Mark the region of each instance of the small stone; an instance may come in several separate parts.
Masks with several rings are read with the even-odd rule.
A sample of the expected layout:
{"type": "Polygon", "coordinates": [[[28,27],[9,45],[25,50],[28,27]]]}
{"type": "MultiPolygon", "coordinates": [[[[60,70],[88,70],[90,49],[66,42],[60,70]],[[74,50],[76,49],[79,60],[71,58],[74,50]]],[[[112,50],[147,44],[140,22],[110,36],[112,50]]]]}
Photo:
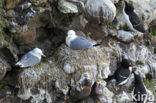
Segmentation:
{"type": "Polygon", "coordinates": [[[11,69],[11,67],[6,61],[1,58],[0,59],[0,79],[1,81],[6,74],[10,67],[11,69]]]}
{"type": "Polygon", "coordinates": [[[77,6],[72,3],[68,2],[65,0],[59,0],[58,3],[58,8],[60,11],[61,12],[66,14],[67,13],[78,13],[78,9],[77,6]]]}
{"type": "Polygon", "coordinates": [[[134,35],[129,32],[128,32],[121,30],[119,31],[118,32],[117,38],[122,41],[125,42],[129,42],[133,40],[134,39],[134,35]]]}
{"type": "Polygon", "coordinates": [[[75,69],[70,66],[70,64],[65,64],[63,69],[64,69],[65,72],[69,74],[73,73],[74,71],[75,73],[75,69]]]}
{"type": "Polygon", "coordinates": [[[149,56],[147,55],[149,55],[149,51],[148,48],[142,45],[143,46],[139,46],[137,49],[136,54],[137,62],[141,63],[145,63],[149,56]]]}
{"type": "Polygon", "coordinates": [[[109,31],[108,29],[108,34],[114,37],[117,36],[117,31],[115,30],[110,29],[109,31]]]}
{"type": "Polygon", "coordinates": [[[12,10],[8,10],[6,15],[8,16],[6,17],[13,18],[15,15],[15,11],[11,9],[12,10]]]}

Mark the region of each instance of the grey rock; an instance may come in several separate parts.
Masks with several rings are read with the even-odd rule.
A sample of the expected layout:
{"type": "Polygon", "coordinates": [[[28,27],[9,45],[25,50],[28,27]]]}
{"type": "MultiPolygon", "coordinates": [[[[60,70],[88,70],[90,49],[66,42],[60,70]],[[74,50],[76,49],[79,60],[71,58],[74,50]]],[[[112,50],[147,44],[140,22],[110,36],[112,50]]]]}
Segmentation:
{"type": "Polygon", "coordinates": [[[121,30],[119,31],[118,32],[117,38],[122,41],[125,42],[129,42],[133,40],[134,39],[134,35],[129,32],[128,32],[121,30]]]}
{"type": "Polygon", "coordinates": [[[101,103],[106,103],[104,102],[112,103],[113,102],[113,98],[114,94],[106,87],[106,82],[102,80],[97,80],[96,82],[95,91],[94,91],[98,98],[101,103]]]}
{"type": "Polygon", "coordinates": [[[130,98],[125,91],[123,91],[123,92],[117,95],[117,102],[120,103],[126,103],[124,102],[129,103],[131,102],[131,100],[130,98]]]}
{"type": "Polygon", "coordinates": [[[146,61],[149,57],[148,55],[150,55],[149,52],[150,52],[147,47],[142,45],[143,46],[139,46],[137,49],[136,53],[137,61],[141,63],[145,63],[146,61]]]}
{"type": "Polygon", "coordinates": [[[0,80],[2,80],[6,74],[7,72],[8,71],[9,71],[11,67],[10,64],[7,63],[4,59],[0,58],[0,80]]]}
{"type": "Polygon", "coordinates": [[[99,1],[95,0],[87,0],[85,7],[85,9],[86,15],[89,21],[92,22],[90,21],[94,22],[97,21],[97,24],[100,23],[104,24],[110,22],[112,22],[114,19],[116,15],[116,8],[114,4],[109,0],[97,0],[99,1]],[[96,21],[91,21],[94,20],[96,21]]]}
{"type": "Polygon", "coordinates": [[[11,9],[12,10],[8,10],[6,14],[8,18],[9,17],[11,18],[15,17],[15,11],[11,9]]]}
{"type": "Polygon", "coordinates": [[[58,8],[60,11],[61,12],[66,14],[67,13],[78,13],[78,9],[77,5],[74,4],[65,0],[58,0],[58,8]]]}

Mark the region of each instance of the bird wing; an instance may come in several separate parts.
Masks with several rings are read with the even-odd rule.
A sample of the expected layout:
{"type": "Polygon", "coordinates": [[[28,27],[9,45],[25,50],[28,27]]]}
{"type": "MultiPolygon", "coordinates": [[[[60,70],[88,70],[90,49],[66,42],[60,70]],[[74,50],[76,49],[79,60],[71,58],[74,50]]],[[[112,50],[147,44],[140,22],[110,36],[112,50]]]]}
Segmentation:
{"type": "Polygon", "coordinates": [[[18,65],[19,63],[19,66],[24,67],[29,67],[30,66],[31,67],[35,65],[40,62],[40,59],[39,58],[35,56],[30,53],[26,53],[28,54],[25,54],[17,64],[18,65]]]}
{"type": "Polygon", "coordinates": [[[93,43],[85,38],[80,36],[79,36],[72,41],[71,42],[70,46],[72,49],[79,50],[87,48],[89,48],[93,47],[93,43]]]}
{"type": "Polygon", "coordinates": [[[145,31],[143,23],[141,22],[139,18],[135,12],[133,12],[129,14],[129,17],[130,21],[135,29],[139,31],[144,33],[145,31]]]}
{"type": "Polygon", "coordinates": [[[118,66],[120,67],[116,70],[115,75],[115,76],[117,83],[118,84],[119,84],[129,78],[130,74],[130,73],[129,69],[126,69],[121,66],[118,66]]]}
{"type": "Polygon", "coordinates": [[[129,14],[129,18],[133,26],[134,25],[135,26],[140,25],[140,21],[141,22],[139,18],[136,13],[133,12],[129,14]]]}

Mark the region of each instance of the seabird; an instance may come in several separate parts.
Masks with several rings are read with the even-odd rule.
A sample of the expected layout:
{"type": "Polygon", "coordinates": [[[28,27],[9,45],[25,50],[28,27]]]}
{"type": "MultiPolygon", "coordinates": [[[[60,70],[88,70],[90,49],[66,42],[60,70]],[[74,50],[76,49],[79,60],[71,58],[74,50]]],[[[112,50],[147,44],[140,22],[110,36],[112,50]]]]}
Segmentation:
{"type": "Polygon", "coordinates": [[[127,83],[129,79],[130,75],[132,71],[131,62],[127,59],[123,59],[121,63],[119,65],[116,71],[115,72],[115,77],[117,85],[122,85],[127,83]]]}
{"type": "Polygon", "coordinates": [[[67,33],[66,40],[66,44],[71,48],[75,50],[82,50],[87,48],[91,48],[95,46],[100,45],[95,43],[94,43],[81,36],[76,35],[75,31],[73,30],[69,30],[67,33]]]}
{"type": "Polygon", "coordinates": [[[144,99],[147,99],[146,95],[147,97],[147,92],[143,82],[142,81],[141,77],[137,74],[135,73],[134,72],[135,79],[134,86],[132,94],[133,94],[133,102],[142,103],[143,103],[147,100],[144,99]],[[142,97],[143,97],[143,98],[142,99],[142,97]]]}
{"type": "Polygon", "coordinates": [[[135,31],[136,30],[140,32],[145,33],[145,31],[144,26],[142,22],[139,18],[137,14],[134,12],[134,8],[133,5],[125,1],[125,4],[123,10],[123,14],[125,18],[127,24],[131,30],[135,31]]]}
{"type": "Polygon", "coordinates": [[[15,65],[22,67],[22,68],[27,67],[32,67],[39,63],[41,60],[41,56],[44,56],[45,58],[45,56],[42,51],[42,50],[38,48],[35,48],[31,51],[30,51],[23,56],[20,61],[18,61],[15,65]]]}

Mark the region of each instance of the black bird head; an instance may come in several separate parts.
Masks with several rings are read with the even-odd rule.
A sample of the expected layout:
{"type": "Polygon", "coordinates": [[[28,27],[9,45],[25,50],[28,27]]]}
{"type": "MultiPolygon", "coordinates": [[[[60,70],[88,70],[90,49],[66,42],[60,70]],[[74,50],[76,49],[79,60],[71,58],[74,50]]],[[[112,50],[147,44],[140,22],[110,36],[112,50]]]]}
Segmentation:
{"type": "Polygon", "coordinates": [[[134,11],[134,9],[133,5],[129,3],[126,1],[125,2],[125,12],[128,14],[134,11]]]}
{"type": "Polygon", "coordinates": [[[141,78],[138,74],[134,73],[135,80],[135,84],[142,84],[142,79],[141,78]]]}
{"type": "Polygon", "coordinates": [[[126,59],[122,59],[121,65],[126,68],[130,68],[128,67],[132,66],[132,64],[130,60],[126,59]]]}

